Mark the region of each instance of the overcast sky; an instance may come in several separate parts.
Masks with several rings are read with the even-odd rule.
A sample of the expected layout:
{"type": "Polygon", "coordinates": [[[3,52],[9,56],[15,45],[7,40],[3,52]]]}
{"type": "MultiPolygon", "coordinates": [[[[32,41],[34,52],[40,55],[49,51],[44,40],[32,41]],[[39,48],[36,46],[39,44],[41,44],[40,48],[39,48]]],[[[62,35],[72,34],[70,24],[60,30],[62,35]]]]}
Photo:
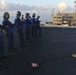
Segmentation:
{"type": "Polygon", "coordinates": [[[73,6],[74,5],[74,1],[76,0],[0,0],[0,2],[3,1],[9,2],[12,3],[19,3],[28,5],[33,6],[31,5],[36,6],[48,5],[52,5],[56,6],[62,2],[65,2],[69,5],[73,6]]]}
{"type": "Polygon", "coordinates": [[[65,11],[70,12],[74,10],[74,0],[22,0],[24,1],[20,0],[0,0],[0,17],[4,17],[1,15],[5,14],[3,13],[7,11],[9,12],[11,16],[16,16],[16,12],[19,10],[23,13],[21,14],[26,14],[24,13],[29,12],[32,16],[32,13],[36,13],[38,17],[39,14],[41,16],[41,20],[46,21],[51,21],[52,19],[52,14],[53,10],[52,12],[54,6],[54,13],[61,11],[59,12],[61,12],[65,10],[65,11]]]}

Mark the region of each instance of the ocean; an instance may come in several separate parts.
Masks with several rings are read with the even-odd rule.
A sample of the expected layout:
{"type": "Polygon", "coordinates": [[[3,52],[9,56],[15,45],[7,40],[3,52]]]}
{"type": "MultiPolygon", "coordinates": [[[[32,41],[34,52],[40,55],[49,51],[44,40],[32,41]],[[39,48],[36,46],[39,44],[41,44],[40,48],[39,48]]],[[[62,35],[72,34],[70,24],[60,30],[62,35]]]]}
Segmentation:
{"type": "MultiPolygon", "coordinates": [[[[41,20],[41,24],[45,24],[47,22],[51,22],[52,21],[52,17],[47,17],[43,16],[39,19],[41,20]]],[[[13,23],[14,23],[15,16],[11,16],[9,20],[13,23]]],[[[4,17],[0,16],[0,24],[2,24],[3,18],[4,17]]]]}

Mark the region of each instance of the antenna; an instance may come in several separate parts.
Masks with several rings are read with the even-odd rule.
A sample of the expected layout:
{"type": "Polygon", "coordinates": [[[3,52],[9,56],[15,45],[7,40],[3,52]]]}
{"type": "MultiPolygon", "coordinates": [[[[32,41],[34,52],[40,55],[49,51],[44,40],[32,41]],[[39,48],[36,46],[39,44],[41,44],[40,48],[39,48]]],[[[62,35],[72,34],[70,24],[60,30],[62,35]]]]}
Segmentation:
{"type": "Polygon", "coordinates": [[[75,4],[74,9],[76,14],[76,0],[74,2],[75,4]]]}
{"type": "Polygon", "coordinates": [[[54,13],[54,7],[52,5],[52,17],[54,13]]]}

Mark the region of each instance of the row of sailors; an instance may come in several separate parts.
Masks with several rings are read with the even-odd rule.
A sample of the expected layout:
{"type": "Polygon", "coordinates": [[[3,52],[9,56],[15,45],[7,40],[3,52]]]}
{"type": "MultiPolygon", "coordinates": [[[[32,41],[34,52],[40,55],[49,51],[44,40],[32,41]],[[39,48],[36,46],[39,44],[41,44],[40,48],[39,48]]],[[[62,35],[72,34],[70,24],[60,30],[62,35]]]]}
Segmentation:
{"type": "Polygon", "coordinates": [[[17,11],[17,14],[15,15],[17,15],[15,19],[14,24],[12,24],[9,20],[10,16],[8,12],[5,12],[3,16],[3,21],[1,26],[0,24],[0,65],[1,65],[5,64],[3,62],[3,58],[7,57],[4,55],[4,51],[3,38],[3,32],[1,31],[5,30],[6,31],[6,35],[8,39],[8,48],[9,52],[7,56],[12,55],[14,54],[12,53],[14,48],[14,39],[13,32],[13,28],[16,28],[17,31],[19,36],[20,42],[21,48],[25,42],[24,41],[23,27],[23,25],[25,29],[26,27],[26,34],[25,32],[26,36],[25,35],[26,39],[30,39],[30,35],[31,33],[33,38],[33,36],[36,37],[39,35],[40,37],[41,33],[40,21],[41,22],[39,19],[40,17],[39,15],[36,19],[35,16],[36,16],[34,12],[31,19],[29,12],[28,14],[27,12],[26,15],[26,16],[23,22],[20,18],[21,16],[21,12],[19,11],[17,11]]]}

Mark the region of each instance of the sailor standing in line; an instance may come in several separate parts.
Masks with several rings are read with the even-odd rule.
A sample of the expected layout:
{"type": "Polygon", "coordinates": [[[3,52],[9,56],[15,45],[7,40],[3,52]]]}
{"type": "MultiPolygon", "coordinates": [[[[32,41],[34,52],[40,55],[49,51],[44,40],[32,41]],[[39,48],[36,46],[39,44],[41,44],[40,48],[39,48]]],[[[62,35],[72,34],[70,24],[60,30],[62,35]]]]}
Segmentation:
{"type": "Polygon", "coordinates": [[[3,61],[4,57],[4,51],[3,38],[3,33],[2,32],[3,28],[0,24],[0,65],[5,65],[3,61]]]}
{"type": "Polygon", "coordinates": [[[24,24],[24,15],[21,16],[22,24],[23,26],[24,24]]]}
{"type": "Polygon", "coordinates": [[[19,35],[20,42],[20,46],[23,47],[24,43],[24,36],[23,31],[22,22],[20,18],[21,16],[21,12],[19,11],[17,11],[17,14],[15,15],[17,15],[15,19],[14,23],[19,35]]]}
{"type": "Polygon", "coordinates": [[[39,20],[40,16],[39,15],[36,19],[36,34],[37,36],[41,36],[41,31],[40,22],[42,21],[39,20]]]}
{"type": "Polygon", "coordinates": [[[9,20],[10,16],[8,12],[5,12],[3,17],[3,21],[2,24],[5,28],[6,31],[6,35],[8,39],[8,48],[9,52],[8,55],[13,55],[14,42],[13,31],[13,25],[9,20]]]}
{"type": "Polygon", "coordinates": [[[24,22],[24,26],[26,30],[25,33],[26,31],[26,39],[29,39],[30,41],[30,23],[31,25],[30,16],[29,18],[30,14],[28,13],[26,13],[24,22]]]}
{"type": "Polygon", "coordinates": [[[31,19],[32,25],[31,23],[32,31],[32,38],[33,36],[36,37],[36,19],[35,18],[36,14],[34,12],[31,19]]]}

